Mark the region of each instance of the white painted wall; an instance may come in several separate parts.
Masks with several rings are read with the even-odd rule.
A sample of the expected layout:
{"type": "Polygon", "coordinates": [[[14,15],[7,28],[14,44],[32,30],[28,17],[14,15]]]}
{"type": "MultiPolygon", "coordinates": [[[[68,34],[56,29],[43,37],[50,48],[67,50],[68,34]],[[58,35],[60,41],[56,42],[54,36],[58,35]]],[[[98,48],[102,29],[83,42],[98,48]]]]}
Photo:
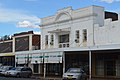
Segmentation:
{"type": "Polygon", "coordinates": [[[120,20],[116,21],[112,21],[111,19],[106,19],[105,22],[104,26],[100,27],[99,25],[94,25],[95,29],[95,44],[98,45],[107,45],[116,44],[120,44],[120,36],[119,38],[120,34],[120,20]]]}
{"type": "MultiPolygon", "coordinates": [[[[51,16],[44,18],[43,17],[41,23],[42,21],[41,30],[42,30],[41,34],[42,38],[41,43],[41,48],[44,49],[45,49],[45,35],[49,35],[49,44],[50,42],[50,36],[52,34],[47,32],[52,31],[59,29],[71,28],[70,29],[70,33],[69,31],[70,37],[70,47],[79,47],[83,46],[85,47],[87,46],[102,45],[120,44],[120,27],[120,14],[119,16],[119,20],[117,21],[112,21],[112,19],[104,19],[104,8],[100,6],[88,6],[90,7],[81,8],[73,11],[71,7],[65,8],[58,10],[56,14],[53,16],[51,16]],[[78,30],[80,31],[80,43],[75,44],[75,31],[78,30]],[[83,29],[87,29],[87,37],[88,39],[85,46],[82,39],[83,39],[83,29]]],[[[53,33],[54,37],[54,46],[52,47],[49,46],[51,45],[48,45],[48,49],[53,48],[58,48],[58,38],[58,33],[53,33]]],[[[62,31],[60,34],[64,34],[62,31]]]]}

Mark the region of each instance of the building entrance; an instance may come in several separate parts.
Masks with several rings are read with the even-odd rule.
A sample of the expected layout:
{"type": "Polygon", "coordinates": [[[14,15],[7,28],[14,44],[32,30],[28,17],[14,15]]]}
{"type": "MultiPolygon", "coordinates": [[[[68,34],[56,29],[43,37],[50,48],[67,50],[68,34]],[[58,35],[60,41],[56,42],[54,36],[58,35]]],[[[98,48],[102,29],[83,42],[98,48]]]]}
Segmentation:
{"type": "MultiPolygon", "coordinates": [[[[87,51],[85,52],[66,52],[65,55],[65,71],[66,71],[70,68],[74,68],[79,67],[77,68],[83,67],[81,68],[86,67],[86,72],[87,70],[88,71],[87,67],[88,69],[89,58],[88,54],[89,55],[87,51]]],[[[87,73],[88,73],[89,72],[87,72],[87,73]]]]}
{"type": "Polygon", "coordinates": [[[64,64],[60,63],[50,63],[48,64],[47,62],[46,67],[46,76],[60,76],[61,77],[63,72],[63,68],[62,65],[64,64]]]}

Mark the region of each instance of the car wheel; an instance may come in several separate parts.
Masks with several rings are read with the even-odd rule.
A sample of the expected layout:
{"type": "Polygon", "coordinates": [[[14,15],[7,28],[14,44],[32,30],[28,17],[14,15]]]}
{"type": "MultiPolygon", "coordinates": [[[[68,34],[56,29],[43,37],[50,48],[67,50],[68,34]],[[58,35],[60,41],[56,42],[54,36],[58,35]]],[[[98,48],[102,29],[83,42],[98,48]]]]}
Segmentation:
{"type": "Polygon", "coordinates": [[[20,74],[17,74],[16,77],[19,78],[20,76],[20,74]]]}
{"type": "Polygon", "coordinates": [[[26,77],[30,78],[31,74],[27,74],[29,75],[26,77]]]}
{"type": "Polygon", "coordinates": [[[87,77],[83,77],[83,80],[87,80],[87,77]]]}

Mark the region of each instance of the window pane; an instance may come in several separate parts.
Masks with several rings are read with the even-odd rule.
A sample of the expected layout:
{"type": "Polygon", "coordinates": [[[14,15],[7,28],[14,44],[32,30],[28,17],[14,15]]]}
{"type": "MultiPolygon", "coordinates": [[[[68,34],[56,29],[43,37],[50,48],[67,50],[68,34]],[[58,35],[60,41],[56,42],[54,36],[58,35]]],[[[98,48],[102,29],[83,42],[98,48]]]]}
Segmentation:
{"type": "Polygon", "coordinates": [[[76,36],[75,34],[76,37],[75,42],[78,43],[79,43],[79,30],[76,30],[76,36]]]}
{"type": "Polygon", "coordinates": [[[55,36],[51,35],[51,40],[50,44],[53,45],[54,43],[54,37],[55,36]]]}
{"type": "Polygon", "coordinates": [[[45,38],[45,45],[48,45],[48,35],[46,35],[45,38]]]}
{"type": "Polygon", "coordinates": [[[69,34],[65,34],[67,35],[59,35],[59,43],[64,43],[69,42],[69,34]]]}
{"type": "Polygon", "coordinates": [[[83,42],[87,41],[87,30],[85,28],[83,31],[83,42]]]}

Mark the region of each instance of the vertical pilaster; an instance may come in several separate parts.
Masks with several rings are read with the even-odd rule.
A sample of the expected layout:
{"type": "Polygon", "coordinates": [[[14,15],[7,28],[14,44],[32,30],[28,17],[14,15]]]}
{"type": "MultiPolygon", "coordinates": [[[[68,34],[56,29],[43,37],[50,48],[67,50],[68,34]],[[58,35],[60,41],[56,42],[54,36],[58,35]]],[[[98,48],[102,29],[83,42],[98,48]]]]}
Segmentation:
{"type": "Polygon", "coordinates": [[[65,53],[63,51],[63,74],[65,71],[65,53]]]}
{"type": "Polygon", "coordinates": [[[29,37],[29,51],[33,50],[32,49],[32,34],[30,34],[29,37]]]}
{"type": "Polygon", "coordinates": [[[12,51],[14,55],[15,53],[15,68],[16,66],[16,61],[17,63],[16,59],[15,48],[15,37],[11,37],[13,38],[12,41],[13,39],[12,47],[12,51]]]}

